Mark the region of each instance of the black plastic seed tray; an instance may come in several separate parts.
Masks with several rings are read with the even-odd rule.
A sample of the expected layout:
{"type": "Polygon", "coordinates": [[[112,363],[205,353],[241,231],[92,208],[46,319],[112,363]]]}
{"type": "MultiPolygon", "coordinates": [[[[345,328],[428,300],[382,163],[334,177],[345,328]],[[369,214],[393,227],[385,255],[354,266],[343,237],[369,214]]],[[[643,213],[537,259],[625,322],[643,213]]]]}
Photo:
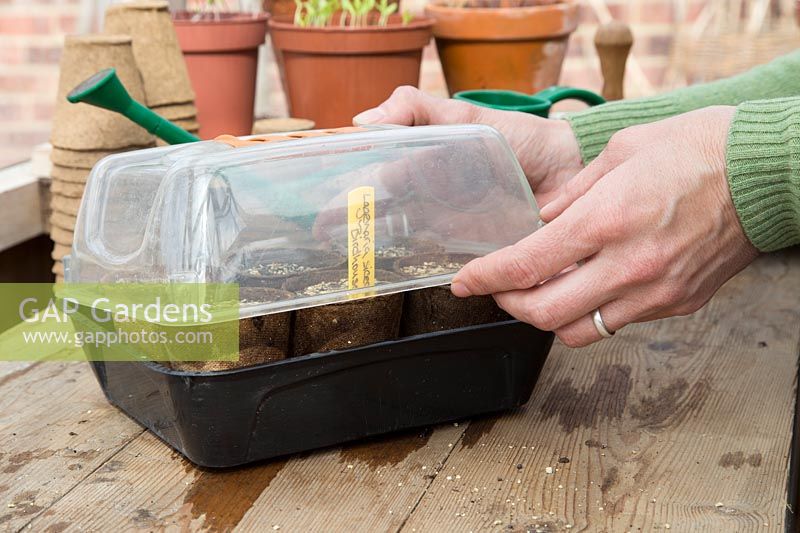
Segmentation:
{"type": "Polygon", "coordinates": [[[228,467],[342,443],[370,436],[515,408],[527,403],[553,341],[553,335],[517,321],[511,321],[413,337],[349,350],[309,355],[268,364],[225,372],[199,373],[176,371],[156,363],[130,362],[92,362],[93,369],[108,400],[196,464],[208,467],[228,467]]]}

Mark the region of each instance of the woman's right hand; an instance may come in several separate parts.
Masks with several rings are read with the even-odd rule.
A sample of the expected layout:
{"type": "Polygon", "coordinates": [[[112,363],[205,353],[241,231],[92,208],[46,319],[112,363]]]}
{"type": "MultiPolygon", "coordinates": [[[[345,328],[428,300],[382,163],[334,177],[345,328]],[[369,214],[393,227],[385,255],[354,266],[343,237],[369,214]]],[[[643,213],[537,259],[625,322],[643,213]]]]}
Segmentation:
{"type": "Polygon", "coordinates": [[[494,127],[504,136],[516,155],[526,175],[540,207],[548,203],[559,194],[560,187],[583,168],[579,147],[569,124],[564,120],[545,119],[525,113],[496,110],[477,106],[461,101],[430,96],[410,86],[404,86],[396,89],[389,99],[377,107],[363,112],[353,119],[354,125],[393,124],[412,126],[442,124],[476,123],[494,127]]]}

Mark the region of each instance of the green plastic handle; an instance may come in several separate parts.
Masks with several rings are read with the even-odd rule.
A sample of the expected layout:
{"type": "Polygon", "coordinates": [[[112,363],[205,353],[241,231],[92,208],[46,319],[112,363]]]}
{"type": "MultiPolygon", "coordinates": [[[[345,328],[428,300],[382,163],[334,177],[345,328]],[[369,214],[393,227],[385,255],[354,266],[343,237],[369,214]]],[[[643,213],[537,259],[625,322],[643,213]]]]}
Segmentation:
{"type": "Polygon", "coordinates": [[[567,99],[574,99],[585,103],[591,106],[598,105],[606,103],[606,100],[601,96],[589,90],[563,86],[551,86],[533,95],[533,96],[547,100],[554,103],[567,99]]]}
{"type": "Polygon", "coordinates": [[[67,100],[73,103],[85,103],[119,113],[169,144],[176,144],[198,142],[199,138],[160,116],[135,100],[131,97],[119,79],[114,68],[108,68],[100,71],[85,80],[71,91],[67,96],[67,100]]]}
{"type": "Polygon", "coordinates": [[[146,129],[150,133],[160,138],[170,144],[180,144],[200,141],[200,139],[182,128],[165,119],[146,107],[136,101],[131,99],[129,105],[120,112],[127,118],[146,129]]]}

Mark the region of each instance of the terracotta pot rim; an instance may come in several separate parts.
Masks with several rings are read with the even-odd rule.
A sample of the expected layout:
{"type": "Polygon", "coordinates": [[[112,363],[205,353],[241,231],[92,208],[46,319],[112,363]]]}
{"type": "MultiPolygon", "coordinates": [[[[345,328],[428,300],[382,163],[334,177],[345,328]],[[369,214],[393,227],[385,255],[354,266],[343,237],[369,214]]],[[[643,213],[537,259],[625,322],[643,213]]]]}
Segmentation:
{"type": "Polygon", "coordinates": [[[285,19],[270,19],[268,23],[269,28],[287,32],[308,33],[347,34],[347,35],[389,32],[395,32],[412,31],[429,28],[433,26],[436,20],[430,17],[418,17],[408,24],[396,23],[391,23],[386,26],[367,26],[354,28],[337,26],[313,27],[305,27],[297,26],[285,19]]]}
{"type": "Polygon", "coordinates": [[[173,18],[173,25],[175,29],[180,47],[184,54],[222,53],[244,51],[252,52],[264,43],[267,31],[268,14],[262,13],[255,17],[245,13],[233,13],[233,15],[217,21],[204,21],[194,22],[173,18]]]}
{"type": "Polygon", "coordinates": [[[428,44],[433,33],[434,20],[428,18],[408,25],[393,25],[385,27],[344,28],[338,27],[310,28],[299,27],[289,22],[277,21],[270,21],[269,30],[274,49],[290,53],[294,52],[327,56],[354,55],[380,55],[421,51],[428,44]]]}
{"type": "Polygon", "coordinates": [[[425,11],[453,14],[469,13],[474,14],[482,14],[486,15],[491,14],[501,16],[519,17],[521,12],[527,15],[531,15],[543,12],[549,11],[573,9],[578,7],[577,3],[573,0],[567,0],[553,4],[530,6],[508,7],[463,7],[449,6],[443,1],[433,0],[425,6],[425,11]]]}
{"type": "Polygon", "coordinates": [[[268,13],[259,13],[255,14],[242,12],[233,12],[223,13],[224,17],[218,20],[213,20],[205,19],[197,21],[192,21],[188,18],[178,18],[179,16],[191,13],[187,11],[181,11],[174,14],[172,17],[173,24],[184,26],[208,26],[231,25],[261,24],[269,20],[270,16],[268,13]]]}
{"type": "Polygon", "coordinates": [[[433,29],[434,35],[437,39],[461,41],[495,42],[502,41],[527,41],[565,39],[577,28],[579,15],[578,4],[572,0],[560,3],[538,6],[503,8],[457,8],[432,3],[425,6],[426,14],[434,18],[436,22],[433,29]]]}

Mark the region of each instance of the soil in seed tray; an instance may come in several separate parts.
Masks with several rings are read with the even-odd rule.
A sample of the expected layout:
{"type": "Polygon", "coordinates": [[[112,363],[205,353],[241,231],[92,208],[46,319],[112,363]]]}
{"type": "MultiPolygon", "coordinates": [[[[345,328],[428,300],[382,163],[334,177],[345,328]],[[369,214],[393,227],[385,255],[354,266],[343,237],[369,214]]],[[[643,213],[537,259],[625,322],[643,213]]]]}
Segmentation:
{"type": "Polygon", "coordinates": [[[442,247],[432,242],[428,241],[408,239],[401,239],[391,245],[383,246],[378,246],[375,251],[375,265],[376,269],[392,270],[397,260],[403,258],[421,254],[436,253],[440,253],[444,251],[442,247]]]}
{"type": "Polygon", "coordinates": [[[239,271],[236,280],[243,287],[261,286],[279,289],[288,278],[307,272],[335,267],[342,264],[345,259],[341,255],[331,252],[304,249],[266,249],[246,253],[236,267],[239,271]]]}
{"type": "Polygon", "coordinates": [[[240,306],[249,306],[273,303],[293,298],[292,294],[287,292],[267,287],[257,286],[240,286],[239,290],[240,306]]]}
{"type": "MultiPolygon", "coordinates": [[[[319,352],[353,348],[398,338],[403,304],[403,293],[384,296],[370,297],[341,303],[296,310],[292,338],[292,355],[296,356],[319,352]]],[[[347,271],[341,270],[306,273],[288,280],[284,286],[286,290],[293,292],[299,297],[328,293],[347,289],[347,271]]],[[[377,282],[399,281],[399,277],[393,273],[377,270],[376,277],[377,282]]]]}
{"type": "MultiPolygon", "coordinates": [[[[471,326],[511,320],[512,317],[499,308],[491,296],[475,296],[467,298],[458,298],[451,293],[449,286],[441,286],[406,292],[401,324],[401,337],[410,336],[471,326]]],[[[403,275],[417,278],[439,275],[457,271],[476,256],[468,254],[425,254],[398,260],[395,266],[396,271],[403,275]]]]}
{"type": "Polygon", "coordinates": [[[470,261],[479,257],[473,254],[459,253],[424,253],[398,259],[395,262],[392,270],[406,279],[411,278],[422,278],[440,275],[450,273],[454,273],[459,270],[470,261]]]}
{"type": "MultiPolygon", "coordinates": [[[[284,359],[289,355],[289,346],[291,334],[291,325],[292,313],[286,312],[253,317],[239,320],[239,361],[231,361],[172,362],[171,367],[178,370],[203,372],[229,370],[263,364],[284,359]]],[[[291,296],[279,290],[264,288],[259,288],[261,294],[252,297],[269,301],[284,300],[291,296]]]]}

